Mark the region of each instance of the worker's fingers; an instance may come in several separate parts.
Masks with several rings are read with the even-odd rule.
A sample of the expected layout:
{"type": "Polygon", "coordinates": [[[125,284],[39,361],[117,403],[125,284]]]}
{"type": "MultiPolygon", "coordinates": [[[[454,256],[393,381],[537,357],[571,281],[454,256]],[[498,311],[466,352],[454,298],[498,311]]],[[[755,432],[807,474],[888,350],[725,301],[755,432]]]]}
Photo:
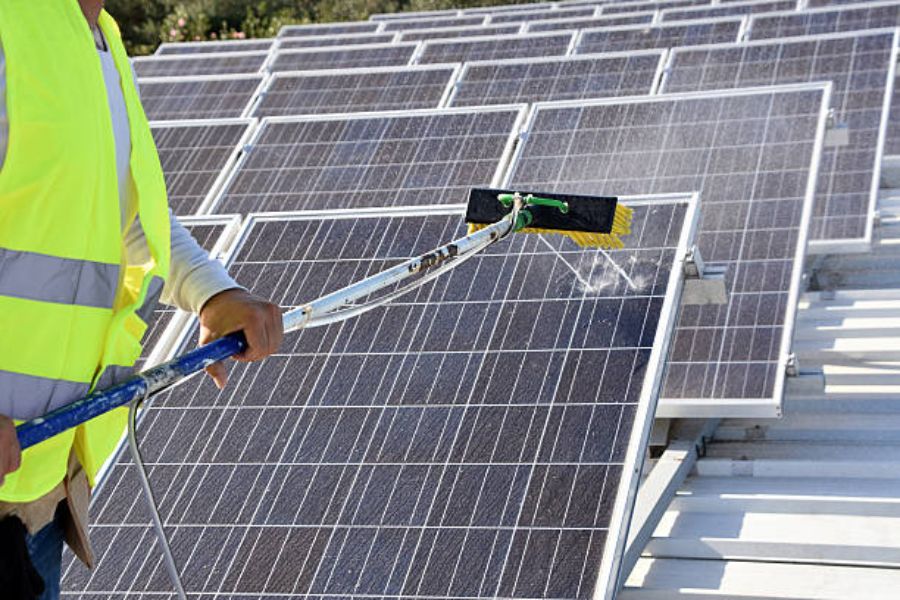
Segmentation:
{"type": "Polygon", "coordinates": [[[228,376],[228,367],[221,361],[212,364],[205,368],[206,373],[211,377],[217,388],[221,390],[224,389],[227,384],[228,376]]]}
{"type": "Polygon", "coordinates": [[[263,308],[259,308],[254,310],[248,315],[243,327],[243,331],[248,345],[247,349],[236,357],[237,360],[249,362],[259,360],[271,353],[268,350],[269,346],[268,333],[267,310],[263,308]]]}
{"type": "Polygon", "coordinates": [[[283,322],[281,312],[277,305],[272,304],[268,306],[269,311],[268,320],[268,337],[269,343],[268,354],[273,354],[277,352],[281,346],[284,334],[283,327],[283,322]]]}

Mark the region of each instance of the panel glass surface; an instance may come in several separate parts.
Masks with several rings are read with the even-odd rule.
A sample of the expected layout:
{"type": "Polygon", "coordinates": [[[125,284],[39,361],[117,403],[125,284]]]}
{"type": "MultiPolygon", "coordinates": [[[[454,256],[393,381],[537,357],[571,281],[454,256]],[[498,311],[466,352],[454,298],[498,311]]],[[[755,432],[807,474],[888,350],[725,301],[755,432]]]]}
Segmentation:
{"type": "Polygon", "coordinates": [[[387,66],[400,66],[409,64],[415,52],[417,43],[411,43],[346,46],[318,49],[307,49],[280,51],[276,54],[271,67],[272,72],[322,69],[338,69],[387,66]]]}
{"type": "Polygon", "coordinates": [[[151,128],[165,176],[170,209],[177,215],[188,215],[196,213],[216,182],[249,127],[248,122],[231,122],[196,125],[164,124],[153,124],[151,128]]]}
{"type": "Polygon", "coordinates": [[[172,80],[139,80],[138,85],[144,110],[149,120],[203,119],[241,117],[251,101],[262,80],[262,75],[243,77],[204,78],[172,80]]]}
{"type": "Polygon", "coordinates": [[[273,39],[255,39],[251,40],[213,41],[178,43],[162,43],[154,55],[170,55],[193,54],[250,51],[267,51],[272,47],[273,39]]]}
{"type": "Polygon", "coordinates": [[[772,401],[783,375],[783,354],[791,333],[783,327],[795,309],[793,303],[801,273],[794,263],[804,254],[806,222],[812,199],[809,195],[811,168],[817,158],[816,137],[821,123],[825,93],[821,87],[805,86],[797,91],[724,92],[714,95],[665,96],[621,103],[614,101],[565,107],[540,104],[511,173],[511,186],[599,195],[641,194],[696,190],[700,193],[702,217],[697,242],[705,262],[726,266],[727,305],[684,306],[667,369],[662,397],[715,404],[731,398],[772,401]]]}
{"type": "Polygon", "coordinates": [[[291,25],[282,27],[279,33],[279,37],[299,37],[329,35],[354,34],[363,33],[374,33],[381,24],[377,22],[354,22],[350,23],[340,23],[309,25],[291,25]]]}
{"type": "Polygon", "coordinates": [[[702,19],[773,12],[791,10],[796,9],[796,0],[778,0],[769,2],[735,2],[719,6],[709,7],[675,8],[667,10],[661,12],[660,20],[664,22],[702,19]]]}
{"type": "Polygon", "coordinates": [[[730,47],[674,49],[663,89],[667,92],[682,92],[810,81],[833,81],[832,103],[837,120],[849,127],[849,145],[824,149],[820,170],[810,236],[811,241],[864,241],[872,225],[874,203],[878,192],[879,135],[884,115],[884,104],[892,69],[893,47],[896,43],[895,33],[865,34],[861,32],[840,37],[798,39],[747,44],[730,47]]]}
{"type": "Polygon", "coordinates": [[[626,55],[599,55],[584,59],[576,57],[560,60],[542,60],[488,63],[468,63],[458,83],[450,104],[454,106],[473,106],[491,104],[563,100],[649,94],[652,90],[660,65],[663,51],[626,55]]]}
{"type": "MultiPolygon", "coordinates": [[[[621,481],[638,465],[626,463],[626,456],[644,453],[631,434],[650,425],[637,417],[656,334],[685,215],[685,205],[639,206],[628,246],[608,256],[627,269],[636,286],[629,290],[601,252],[581,249],[560,237],[521,237],[499,245],[410,296],[344,324],[300,332],[287,338],[281,353],[253,366],[233,364],[230,387],[221,393],[205,378],[196,378],[155,401],[139,428],[142,447],[187,592],[240,599],[280,597],[361,598],[591,598],[605,550],[616,543],[606,531],[624,526],[629,506],[615,507],[621,481]]],[[[308,301],[464,233],[461,217],[449,216],[260,222],[249,233],[230,270],[241,284],[286,306],[308,301]]],[[[121,456],[94,505],[93,539],[104,552],[92,573],[75,563],[64,576],[66,589],[113,594],[167,592],[170,588],[159,561],[129,460],[121,456]]]]}
{"type": "Polygon", "coordinates": [[[138,77],[160,77],[202,75],[247,74],[260,72],[269,55],[267,51],[260,52],[238,53],[237,52],[196,55],[187,55],[139,57],[132,59],[134,70],[138,77]]]}
{"type": "Polygon", "coordinates": [[[708,21],[682,22],[649,26],[631,26],[612,28],[584,29],[577,43],[576,54],[597,53],[680,46],[736,42],[743,21],[739,18],[708,21]]]}
{"type": "Polygon", "coordinates": [[[254,116],[294,115],[351,112],[369,112],[429,108],[437,108],[447,89],[454,72],[454,67],[424,69],[411,66],[388,70],[345,71],[333,73],[292,75],[282,74],[272,79],[265,94],[255,109],[254,116]]]}
{"type": "Polygon", "coordinates": [[[535,32],[580,29],[599,27],[609,27],[621,25],[648,24],[652,22],[655,16],[655,12],[645,12],[630,14],[610,15],[584,19],[569,19],[534,21],[528,23],[528,32],[535,32]]]}
{"type": "Polygon", "coordinates": [[[488,39],[433,41],[427,42],[419,59],[419,63],[447,63],[531,57],[562,56],[567,54],[574,34],[568,33],[528,34],[513,36],[504,36],[488,39]]]}
{"type": "Polygon", "coordinates": [[[832,10],[823,10],[805,11],[798,13],[782,13],[775,15],[761,15],[752,17],[749,26],[748,39],[754,40],[853,31],[867,29],[878,29],[900,26],[900,3],[888,5],[870,6],[854,8],[849,6],[832,10]]]}
{"type": "Polygon", "coordinates": [[[351,208],[369,206],[416,206],[465,202],[469,187],[488,184],[493,180],[520,115],[519,107],[494,109],[439,111],[384,116],[281,119],[265,121],[215,211],[221,213],[351,208]]]}
{"type": "Polygon", "coordinates": [[[499,35],[508,35],[520,33],[521,25],[515,24],[510,25],[466,27],[427,29],[418,29],[402,31],[400,39],[403,41],[412,41],[436,39],[446,39],[490,36],[499,35]]]}
{"type": "Polygon", "coordinates": [[[507,5],[488,6],[469,8],[462,11],[463,14],[483,14],[487,13],[496,14],[503,14],[511,12],[527,12],[542,9],[550,9],[553,5],[547,2],[533,2],[521,4],[507,5]]]}
{"type": "Polygon", "coordinates": [[[306,48],[315,48],[337,46],[367,44],[384,44],[393,42],[396,34],[392,33],[387,33],[383,34],[361,34],[318,36],[287,38],[283,38],[279,43],[279,50],[306,48]]]}

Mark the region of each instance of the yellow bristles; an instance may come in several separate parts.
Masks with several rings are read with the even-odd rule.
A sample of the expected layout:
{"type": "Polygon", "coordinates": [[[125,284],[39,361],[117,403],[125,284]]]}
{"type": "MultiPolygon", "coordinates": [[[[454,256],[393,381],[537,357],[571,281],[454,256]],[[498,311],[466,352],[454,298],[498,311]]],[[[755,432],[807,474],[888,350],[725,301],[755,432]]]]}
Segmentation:
{"type": "MultiPolygon", "coordinates": [[[[565,235],[582,247],[596,247],[608,249],[618,249],[625,246],[619,237],[630,234],[633,214],[633,210],[626,206],[618,204],[614,215],[612,231],[608,233],[601,233],[578,231],[569,231],[541,228],[525,228],[519,232],[524,233],[551,234],[565,235]]],[[[473,233],[487,226],[486,224],[474,223],[468,223],[468,234],[473,233]]]]}

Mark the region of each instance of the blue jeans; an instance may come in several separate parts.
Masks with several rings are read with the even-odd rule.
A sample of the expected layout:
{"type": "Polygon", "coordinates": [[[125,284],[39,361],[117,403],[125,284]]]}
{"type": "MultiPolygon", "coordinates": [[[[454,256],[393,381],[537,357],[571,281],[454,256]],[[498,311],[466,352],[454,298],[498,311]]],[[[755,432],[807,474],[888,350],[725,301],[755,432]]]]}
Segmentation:
{"type": "Polygon", "coordinates": [[[33,565],[43,579],[45,587],[44,593],[40,596],[39,600],[57,600],[60,595],[60,585],[62,554],[64,542],[64,533],[61,515],[65,509],[59,508],[56,513],[54,520],[34,535],[28,535],[26,541],[33,565]]]}

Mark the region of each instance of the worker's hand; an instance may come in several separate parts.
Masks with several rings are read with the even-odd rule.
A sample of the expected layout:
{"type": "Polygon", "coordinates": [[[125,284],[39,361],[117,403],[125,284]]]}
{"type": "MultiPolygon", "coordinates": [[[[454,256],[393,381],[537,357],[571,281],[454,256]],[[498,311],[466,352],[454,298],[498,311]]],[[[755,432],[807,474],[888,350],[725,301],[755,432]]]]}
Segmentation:
{"type": "MultiPolygon", "coordinates": [[[[275,352],[280,346],[283,336],[282,316],[278,306],[262,299],[242,289],[231,289],[219,293],[210,298],[201,309],[199,316],[201,325],[199,342],[202,346],[235,331],[243,331],[248,344],[247,350],[236,356],[236,360],[249,362],[262,359],[275,352]]],[[[227,382],[227,367],[220,362],[207,367],[206,371],[212,378],[219,389],[223,389],[227,382]]]]}
{"type": "Polygon", "coordinates": [[[0,415],[0,485],[2,485],[6,475],[19,469],[21,455],[20,448],[13,420],[6,416],[0,415]]]}

